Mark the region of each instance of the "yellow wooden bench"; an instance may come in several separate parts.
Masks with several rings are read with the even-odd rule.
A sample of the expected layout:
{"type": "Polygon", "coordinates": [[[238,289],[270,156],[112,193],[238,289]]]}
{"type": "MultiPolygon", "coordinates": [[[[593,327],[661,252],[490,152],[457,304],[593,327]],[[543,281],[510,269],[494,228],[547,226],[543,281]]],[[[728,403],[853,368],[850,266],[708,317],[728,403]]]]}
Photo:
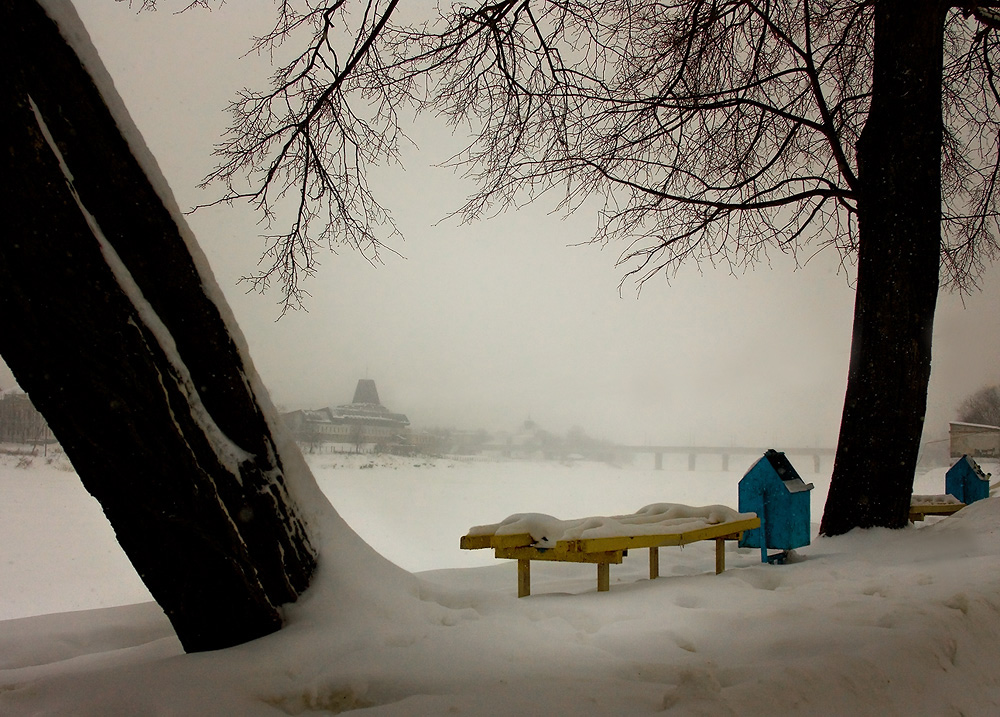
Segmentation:
{"type": "Polygon", "coordinates": [[[949,495],[912,495],[908,518],[912,522],[923,521],[927,515],[940,516],[946,516],[951,515],[965,507],[965,503],[961,502],[949,495]]]}
{"type": "Polygon", "coordinates": [[[760,527],[760,519],[755,517],[719,523],[681,532],[559,540],[551,547],[538,547],[529,533],[511,534],[480,533],[464,535],[459,543],[462,549],[494,548],[496,558],[514,559],[518,560],[518,597],[530,596],[530,561],[535,560],[587,563],[597,564],[597,588],[601,593],[610,589],[610,564],[620,564],[630,548],[649,548],[649,579],[656,579],[659,575],[659,547],[684,545],[705,540],[716,540],[716,574],[725,571],[725,540],[739,540],[743,531],[760,527]]]}

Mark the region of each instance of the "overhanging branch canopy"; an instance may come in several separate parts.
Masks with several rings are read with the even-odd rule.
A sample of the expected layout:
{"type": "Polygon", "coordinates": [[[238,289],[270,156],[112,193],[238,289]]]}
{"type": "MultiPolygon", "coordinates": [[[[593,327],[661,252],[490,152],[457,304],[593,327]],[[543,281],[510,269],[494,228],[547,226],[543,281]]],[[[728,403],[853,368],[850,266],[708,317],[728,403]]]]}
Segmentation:
{"type": "MultiPolygon", "coordinates": [[[[256,49],[274,51],[292,35],[309,33],[307,49],[277,71],[268,90],[243,92],[232,106],[233,124],[219,151],[221,163],[208,180],[225,186],[224,200],[249,199],[271,219],[284,198],[297,209],[273,236],[264,268],[253,280],[260,286],[279,280],[286,306],[301,303],[300,281],[314,271],[317,248],[348,243],[375,260],[395,226],[365,178],[371,165],[397,161],[405,133],[400,111],[434,112],[456,128],[472,128],[468,145],[445,162],[475,181],[475,190],[453,214],[467,221],[551,195],[557,208],[571,212],[594,197],[603,203],[594,240],[625,239],[622,262],[641,282],[689,257],[738,265],[753,261],[769,246],[792,252],[806,244],[833,245],[849,257],[857,247],[857,142],[870,108],[873,34],[871,2],[854,0],[748,2],[733,0],[512,0],[443,7],[426,18],[405,15],[394,0],[282,3],[276,27],[257,41],[256,49]]],[[[995,188],[1000,152],[994,70],[997,3],[960,4],[949,16],[945,73],[944,264],[958,283],[975,274],[982,260],[996,250],[998,208],[995,188]]]]}

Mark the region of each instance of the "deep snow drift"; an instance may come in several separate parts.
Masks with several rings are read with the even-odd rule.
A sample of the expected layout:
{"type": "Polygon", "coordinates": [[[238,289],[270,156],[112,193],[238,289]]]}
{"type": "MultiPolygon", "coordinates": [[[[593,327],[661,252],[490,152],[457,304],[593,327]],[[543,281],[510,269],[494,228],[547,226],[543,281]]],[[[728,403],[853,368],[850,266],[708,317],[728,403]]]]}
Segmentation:
{"type": "MultiPolygon", "coordinates": [[[[486,551],[460,551],[457,540],[470,526],[498,521],[515,512],[537,512],[568,516],[620,514],[654,502],[736,505],[736,483],[756,456],[728,471],[649,470],[638,466],[406,459],[356,459],[326,455],[309,459],[320,485],[347,521],[393,562],[419,573],[413,576],[375,557],[346,560],[338,544],[329,544],[317,582],[300,603],[289,608],[286,629],[248,645],[212,653],[185,656],[155,603],[72,612],[68,609],[140,601],[144,590],[116,547],[99,508],[60,461],[18,468],[16,457],[0,456],[0,541],[0,618],[54,610],[60,613],[0,621],[0,714],[151,714],[266,715],[328,713],[349,709],[380,715],[623,715],[671,710],[676,714],[993,715],[1000,711],[1000,676],[995,668],[1000,637],[1000,499],[990,498],[949,517],[900,531],[859,531],[834,539],[816,539],[784,566],[761,565],[758,551],[729,546],[726,573],[715,576],[711,543],[660,549],[661,579],[646,580],[646,551],[639,550],[611,569],[611,592],[595,592],[593,565],[534,564],[534,596],[518,600],[513,561],[495,561],[486,551]]],[[[943,467],[919,476],[916,493],[943,493],[943,467]]],[[[817,523],[829,475],[802,472],[814,484],[813,521],[817,523]]]]}

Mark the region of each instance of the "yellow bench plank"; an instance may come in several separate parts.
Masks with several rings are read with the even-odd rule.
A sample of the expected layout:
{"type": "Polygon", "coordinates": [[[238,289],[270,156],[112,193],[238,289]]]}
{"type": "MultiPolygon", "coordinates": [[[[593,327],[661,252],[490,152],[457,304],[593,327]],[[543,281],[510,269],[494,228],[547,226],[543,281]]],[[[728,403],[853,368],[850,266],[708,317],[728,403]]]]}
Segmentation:
{"type": "Polygon", "coordinates": [[[909,520],[914,522],[923,520],[927,515],[944,516],[950,515],[965,507],[965,503],[948,503],[946,504],[911,504],[909,511],[909,520]]]}
{"type": "Polygon", "coordinates": [[[525,547],[530,546],[535,542],[530,534],[524,533],[525,534],[502,535],[494,535],[490,546],[496,549],[507,548],[525,547]]]}
{"type": "Polygon", "coordinates": [[[618,564],[622,563],[624,551],[607,551],[583,553],[568,553],[550,549],[542,549],[531,547],[515,547],[513,548],[495,548],[495,557],[509,559],[521,559],[566,562],[589,563],[613,563],[618,564]]]}
{"type": "Polygon", "coordinates": [[[460,548],[465,550],[480,549],[492,547],[491,542],[494,536],[489,534],[484,535],[466,535],[461,537],[460,542],[460,548]]]}
{"type": "Polygon", "coordinates": [[[525,534],[504,535],[486,534],[461,536],[460,545],[461,549],[506,548],[524,546],[530,546],[534,541],[530,534],[524,533],[525,534]]]}
{"type": "MultiPolygon", "coordinates": [[[[759,517],[745,519],[722,523],[680,533],[622,536],[558,541],[553,548],[540,548],[533,545],[534,541],[528,533],[512,535],[479,534],[461,536],[460,545],[462,549],[494,548],[496,558],[518,560],[518,597],[530,596],[530,561],[535,560],[597,564],[598,592],[604,592],[610,589],[610,563],[620,564],[629,549],[649,548],[650,579],[655,579],[659,573],[659,547],[684,545],[704,540],[716,540],[716,574],[725,571],[725,540],[738,540],[742,532],[760,527],[759,517]]],[[[953,506],[932,506],[937,508],[953,506]]]]}

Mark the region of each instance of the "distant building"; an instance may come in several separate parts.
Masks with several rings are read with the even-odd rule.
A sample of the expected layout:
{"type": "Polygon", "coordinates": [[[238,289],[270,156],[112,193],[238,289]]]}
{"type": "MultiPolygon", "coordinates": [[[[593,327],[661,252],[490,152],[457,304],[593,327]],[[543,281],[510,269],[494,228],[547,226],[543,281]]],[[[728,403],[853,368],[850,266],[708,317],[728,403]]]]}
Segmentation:
{"type": "Polygon", "coordinates": [[[950,430],[950,453],[952,458],[966,455],[973,457],[1000,457],[1000,427],[958,422],[953,422],[949,424],[950,430]]]}
{"type": "Polygon", "coordinates": [[[380,451],[398,453],[410,453],[414,451],[409,420],[406,415],[392,412],[381,404],[375,382],[370,379],[359,379],[352,403],[313,410],[300,410],[282,415],[297,441],[308,446],[310,450],[322,450],[324,446],[329,446],[335,450],[350,450],[356,452],[367,452],[380,451]]]}
{"type": "Polygon", "coordinates": [[[2,391],[0,395],[0,443],[37,444],[53,442],[52,436],[43,417],[35,408],[26,394],[12,391],[2,391]]]}
{"type": "Polygon", "coordinates": [[[514,432],[499,432],[493,442],[486,447],[488,451],[496,453],[505,458],[532,459],[561,459],[565,457],[565,450],[558,437],[538,426],[535,421],[528,418],[514,432]]]}

